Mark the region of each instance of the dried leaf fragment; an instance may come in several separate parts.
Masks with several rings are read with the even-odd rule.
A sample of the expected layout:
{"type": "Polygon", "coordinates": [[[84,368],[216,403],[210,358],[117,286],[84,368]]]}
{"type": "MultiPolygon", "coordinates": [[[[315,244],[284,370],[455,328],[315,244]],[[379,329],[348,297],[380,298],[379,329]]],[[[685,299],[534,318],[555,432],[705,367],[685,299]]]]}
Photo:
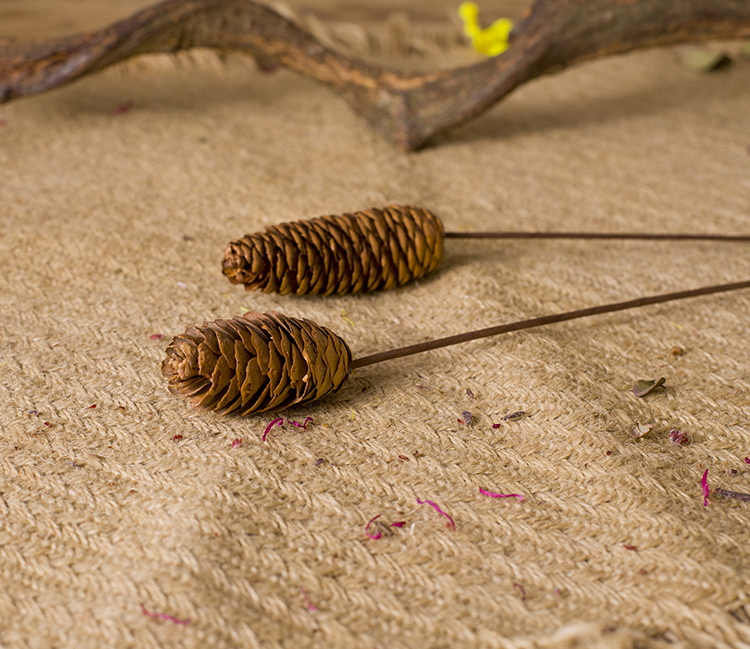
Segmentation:
{"type": "Polygon", "coordinates": [[[696,72],[706,73],[721,69],[726,67],[732,63],[732,59],[724,52],[716,52],[704,47],[690,47],[683,50],[681,57],[682,64],[687,68],[696,72]]]}
{"type": "Polygon", "coordinates": [[[661,376],[659,379],[653,380],[638,380],[633,387],[632,391],[635,396],[639,398],[644,396],[659,387],[664,385],[666,378],[661,376]]]}
{"type": "Polygon", "coordinates": [[[638,439],[646,435],[654,428],[654,424],[641,424],[636,422],[635,427],[630,430],[630,435],[635,438],[638,439]]]}

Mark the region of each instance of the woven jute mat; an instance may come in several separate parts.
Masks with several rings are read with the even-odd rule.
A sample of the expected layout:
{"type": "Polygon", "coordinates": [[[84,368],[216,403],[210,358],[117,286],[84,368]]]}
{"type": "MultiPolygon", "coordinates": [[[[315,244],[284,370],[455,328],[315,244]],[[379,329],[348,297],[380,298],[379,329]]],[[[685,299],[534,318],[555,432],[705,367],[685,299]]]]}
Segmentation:
{"type": "MultiPolygon", "coordinates": [[[[714,495],[704,505],[700,479],[707,468],[709,486],[750,492],[750,403],[749,294],[741,293],[691,300],[489,339],[360,369],[337,396],[280,415],[309,425],[276,426],[260,440],[275,414],[237,418],[198,413],[168,393],[158,367],[169,339],[191,325],[249,310],[274,310],[313,320],[343,335],[357,356],[484,326],[647,294],[748,278],[750,267],[746,245],[560,242],[449,242],[441,270],[400,290],[354,297],[296,298],[244,292],[223,279],[219,262],[227,241],[282,221],[408,201],[435,210],[450,229],[750,232],[750,61],[713,75],[699,75],[679,65],[674,51],[663,49],[589,64],[525,86],[486,115],[410,155],[392,149],[328,90],[290,73],[261,74],[246,59],[200,54],[129,63],[55,91],[0,107],[0,645],[7,647],[333,647],[337,648],[744,647],[750,643],[750,504],[714,495]],[[666,377],[666,388],[636,400],[630,389],[636,380],[666,377]],[[689,433],[691,445],[670,444],[672,428],[689,433]],[[628,432],[637,422],[655,427],[637,441],[628,432]],[[432,501],[453,518],[455,529],[435,509],[416,500],[432,501]],[[484,497],[479,489],[525,498],[484,497]]],[[[24,15],[8,13],[0,26],[5,35],[31,31],[24,15]]],[[[418,65],[465,60],[470,52],[446,50],[418,65]]]]}

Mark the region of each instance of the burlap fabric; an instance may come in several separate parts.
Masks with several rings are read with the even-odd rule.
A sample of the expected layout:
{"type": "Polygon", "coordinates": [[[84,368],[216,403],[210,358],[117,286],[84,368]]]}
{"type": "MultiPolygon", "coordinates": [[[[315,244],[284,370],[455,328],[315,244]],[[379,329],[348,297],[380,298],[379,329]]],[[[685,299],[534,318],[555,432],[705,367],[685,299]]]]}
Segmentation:
{"type": "MultiPolygon", "coordinates": [[[[750,266],[745,245],[447,241],[445,264],[419,283],[381,294],[323,298],[247,293],[221,276],[221,256],[227,242],[273,223],[396,203],[420,204],[440,214],[448,229],[547,229],[750,232],[750,63],[745,60],[714,76],[683,69],[671,50],[648,52],[587,65],[525,86],[485,116],[414,155],[395,152],[329,91],[287,72],[263,75],[246,60],[199,55],[128,64],[57,91],[0,107],[0,641],[4,647],[339,647],[344,648],[743,647],[749,644],[750,504],[711,495],[705,508],[699,480],[707,468],[709,485],[750,492],[750,353],[748,345],[749,294],[715,296],[489,339],[357,370],[341,393],[280,415],[307,426],[276,425],[261,439],[274,414],[238,419],[197,412],[167,391],[159,367],[169,340],[190,325],[251,310],[274,310],[315,321],[345,337],[355,356],[515,319],[653,293],[748,278],[750,266]],[[636,379],[666,376],[666,389],[637,400],[629,390],[636,379]],[[673,427],[690,433],[690,446],[673,446],[667,436],[673,427]],[[627,433],[638,422],[656,427],[639,441],[627,433]],[[434,502],[456,522],[453,530],[435,509],[416,500],[434,502]],[[484,497],[479,490],[523,495],[525,499],[484,497]],[[524,419],[501,419],[523,409],[524,419]]],[[[29,34],[36,15],[7,2],[0,32],[29,34]]],[[[71,13],[50,31],[71,31],[91,17],[71,13]]],[[[446,51],[417,65],[466,60],[467,52],[446,51]]],[[[99,2],[98,24],[134,7],[104,10],[99,2]]]]}

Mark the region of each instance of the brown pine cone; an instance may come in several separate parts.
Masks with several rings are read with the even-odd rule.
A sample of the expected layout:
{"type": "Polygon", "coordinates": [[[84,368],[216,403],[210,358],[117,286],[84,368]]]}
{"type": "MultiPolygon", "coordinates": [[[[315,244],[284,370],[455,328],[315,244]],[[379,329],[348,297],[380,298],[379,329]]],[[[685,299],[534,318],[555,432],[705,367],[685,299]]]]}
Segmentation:
{"type": "Polygon", "coordinates": [[[168,389],[175,395],[189,397],[193,407],[205,410],[214,410],[220,415],[232,413],[248,414],[283,408],[316,400],[341,388],[348,378],[352,357],[350,349],[344,340],[329,330],[308,320],[294,318],[275,312],[251,313],[225,320],[219,320],[188,328],[184,334],[175,337],[167,348],[161,367],[163,376],[169,380],[168,389]]]}
{"type": "Polygon", "coordinates": [[[229,244],[224,253],[223,272],[232,283],[245,285],[247,290],[259,289],[268,292],[302,295],[358,293],[393,288],[423,276],[437,267],[443,259],[444,228],[441,220],[429,211],[418,207],[393,205],[381,210],[376,208],[350,214],[326,216],[267,227],[265,232],[253,233],[229,244]]]}

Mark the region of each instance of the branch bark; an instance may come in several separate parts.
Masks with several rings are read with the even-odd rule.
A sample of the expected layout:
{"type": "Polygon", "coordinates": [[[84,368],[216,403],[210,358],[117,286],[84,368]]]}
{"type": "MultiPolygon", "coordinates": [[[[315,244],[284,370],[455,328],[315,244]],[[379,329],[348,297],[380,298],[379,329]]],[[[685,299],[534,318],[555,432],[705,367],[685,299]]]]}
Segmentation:
{"type": "Polygon", "coordinates": [[[167,0],[103,29],[59,40],[33,43],[0,39],[0,103],[45,92],[116,63],[145,53],[172,52],[198,47],[246,53],[265,63],[273,62],[325,84],[338,93],[388,141],[407,151],[424,146],[432,137],[476,117],[525,82],[585,61],[650,47],[750,36],[750,2],[746,0],[537,0],[527,17],[513,29],[509,48],[503,55],[464,67],[421,74],[402,72],[353,59],[325,47],[321,42],[274,11],[251,0],[167,0]]]}

